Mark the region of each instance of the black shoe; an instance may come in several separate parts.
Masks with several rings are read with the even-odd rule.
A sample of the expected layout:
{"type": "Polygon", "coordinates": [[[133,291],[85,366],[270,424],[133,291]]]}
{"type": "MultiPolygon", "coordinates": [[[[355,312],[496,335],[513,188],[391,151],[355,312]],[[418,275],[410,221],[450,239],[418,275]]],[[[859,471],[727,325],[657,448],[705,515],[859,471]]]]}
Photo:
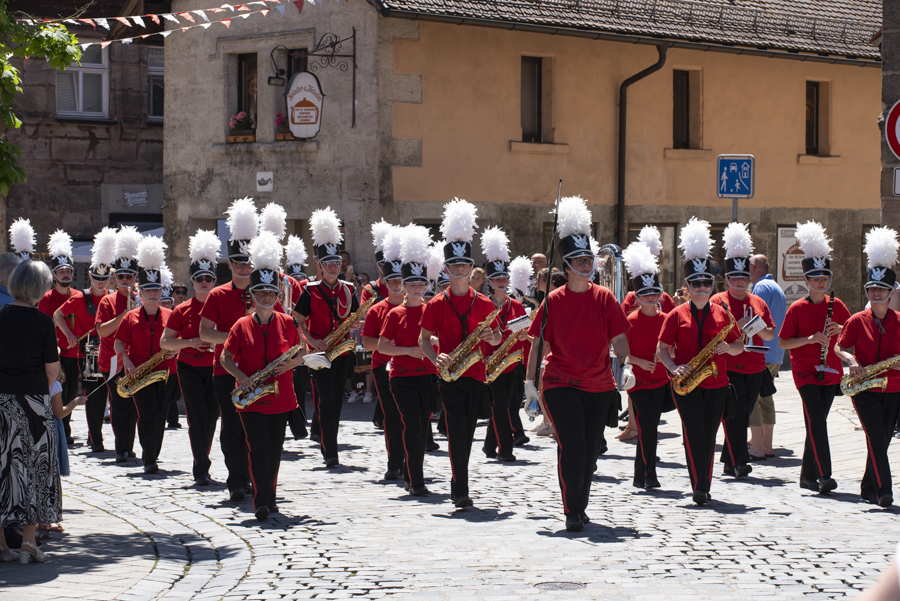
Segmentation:
{"type": "Polygon", "coordinates": [[[893,498],[891,493],[887,493],[878,498],[877,504],[881,507],[884,508],[890,507],[893,503],[893,498]]]}
{"type": "Polygon", "coordinates": [[[194,483],[198,486],[210,486],[210,481],[209,476],[208,474],[195,478],[194,483]]]}
{"type": "Polygon", "coordinates": [[[306,428],[303,428],[299,433],[293,432],[292,433],[293,435],[295,440],[301,440],[306,438],[310,436],[306,428]]]}
{"type": "Polygon", "coordinates": [[[832,478],[820,478],[818,481],[818,490],[820,494],[826,494],[837,488],[837,482],[832,478]]]}
{"type": "Polygon", "coordinates": [[[383,421],[377,421],[373,423],[376,429],[383,430],[384,428],[383,421]]]}
{"type": "Polygon", "coordinates": [[[246,495],[242,487],[230,491],[230,495],[229,500],[233,502],[239,502],[244,500],[246,495]]]}
{"type": "Polygon", "coordinates": [[[321,442],[320,438],[321,437],[317,434],[314,433],[309,435],[310,440],[315,442],[319,443],[321,442]]]}
{"type": "Polygon", "coordinates": [[[440,445],[435,442],[431,442],[426,445],[425,451],[426,449],[426,452],[431,452],[436,451],[440,449],[440,445]]]}
{"type": "Polygon", "coordinates": [[[74,444],[75,440],[73,437],[69,436],[70,437],[66,437],[67,446],[68,445],[70,446],[74,444]]]}
{"type": "Polygon", "coordinates": [[[255,516],[258,521],[266,521],[269,515],[270,511],[267,506],[262,506],[255,510],[255,516]]]}
{"type": "Polygon", "coordinates": [[[723,471],[723,475],[731,476],[732,477],[736,477],[736,474],[734,466],[725,465],[723,471]]]}
{"type": "Polygon", "coordinates": [[[326,467],[330,468],[335,467],[339,465],[339,461],[337,457],[331,457],[333,458],[326,459],[325,463],[326,467]]]}
{"type": "Polygon", "coordinates": [[[862,494],[861,497],[865,502],[872,504],[878,504],[878,499],[874,493],[869,493],[865,494],[862,494]]]}
{"type": "Polygon", "coordinates": [[[243,485],[243,490],[246,496],[252,496],[253,494],[253,487],[251,483],[250,483],[243,485]]]}
{"type": "Polygon", "coordinates": [[[429,491],[424,485],[419,487],[412,487],[408,489],[410,495],[415,496],[425,496],[429,494],[429,491]]]}
{"type": "Polygon", "coordinates": [[[566,514],[565,526],[567,531],[572,532],[578,532],[584,529],[584,524],[580,518],[578,514],[573,513],[569,514],[566,514]]]}
{"type": "Polygon", "coordinates": [[[117,453],[115,459],[115,463],[123,463],[127,462],[128,459],[126,453],[117,453]]]}
{"type": "Polygon", "coordinates": [[[801,476],[799,482],[799,486],[802,488],[814,491],[819,493],[819,485],[816,481],[807,479],[801,476]]]}
{"type": "Polygon", "coordinates": [[[587,524],[591,522],[591,521],[588,515],[583,511],[579,512],[578,516],[581,521],[583,524],[587,524]]]}
{"type": "Polygon", "coordinates": [[[645,478],[635,476],[633,480],[633,486],[636,488],[646,488],[646,482],[645,478]]]}
{"type": "Polygon", "coordinates": [[[709,498],[708,494],[704,491],[695,491],[692,496],[692,500],[699,506],[705,505],[708,502],[709,498]]]}
{"type": "Polygon", "coordinates": [[[604,444],[602,444],[599,449],[598,455],[604,455],[608,450],[608,445],[604,444]]]}
{"type": "Polygon", "coordinates": [[[391,481],[400,479],[401,475],[399,470],[388,470],[384,476],[384,480],[387,480],[391,481]]]}
{"type": "Polygon", "coordinates": [[[273,504],[273,505],[268,506],[269,514],[280,514],[280,512],[278,506],[273,504]]]}
{"type": "Polygon", "coordinates": [[[130,458],[136,458],[136,454],[132,451],[128,451],[130,452],[127,452],[127,457],[130,458]]]}
{"type": "Polygon", "coordinates": [[[179,429],[183,426],[178,422],[175,422],[167,425],[167,429],[179,429]]]}
{"type": "Polygon", "coordinates": [[[752,471],[752,466],[748,465],[739,465],[734,467],[734,473],[737,478],[742,478],[748,476],[752,471]]]}
{"type": "Polygon", "coordinates": [[[514,446],[521,446],[526,444],[530,442],[530,438],[527,435],[523,434],[516,438],[514,442],[514,446]]]}
{"type": "Polygon", "coordinates": [[[497,456],[497,459],[502,462],[515,462],[516,460],[516,456],[511,453],[505,453],[497,456]]]}
{"type": "Polygon", "coordinates": [[[91,448],[90,453],[101,453],[105,452],[105,447],[101,444],[99,445],[92,445],[91,448]]]}
{"type": "Polygon", "coordinates": [[[647,489],[660,488],[661,484],[656,476],[646,477],[644,486],[646,490],[647,489]]]}
{"type": "Polygon", "coordinates": [[[145,474],[154,474],[158,472],[159,468],[156,462],[151,462],[144,465],[143,470],[145,474]]]}
{"type": "Polygon", "coordinates": [[[488,459],[494,459],[498,457],[497,451],[496,450],[492,450],[485,447],[483,447],[482,450],[488,459]]]}
{"type": "Polygon", "coordinates": [[[472,501],[469,496],[464,496],[454,500],[455,507],[460,508],[464,508],[474,506],[472,501]]]}

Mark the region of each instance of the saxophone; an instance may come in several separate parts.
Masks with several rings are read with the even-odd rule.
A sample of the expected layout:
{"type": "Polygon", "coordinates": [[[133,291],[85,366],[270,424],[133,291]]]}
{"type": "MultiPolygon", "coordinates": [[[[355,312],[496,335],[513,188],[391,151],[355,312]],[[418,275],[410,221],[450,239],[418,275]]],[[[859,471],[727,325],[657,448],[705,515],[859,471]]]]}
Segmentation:
{"type": "Polygon", "coordinates": [[[683,377],[672,377],[673,391],[682,396],[689,394],[705,379],[711,376],[718,377],[718,369],[715,363],[709,363],[712,358],[715,347],[722,342],[735,325],[734,320],[729,310],[728,314],[730,322],[689,362],[690,374],[683,377]]]}
{"type": "Polygon", "coordinates": [[[524,359],[524,352],[520,349],[510,353],[510,349],[518,340],[516,332],[513,332],[490,356],[486,364],[486,383],[490,383],[497,379],[508,367],[524,359]]]}
{"type": "Polygon", "coordinates": [[[483,360],[483,354],[480,348],[472,352],[480,341],[480,334],[494,321],[503,307],[498,307],[484,320],[474,330],[465,340],[450,353],[451,362],[450,366],[439,370],[440,375],[443,380],[449,382],[456,380],[477,362],[483,360]]]}
{"type": "Polygon", "coordinates": [[[880,378],[876,377],[893,368],[895,365],[900,364],[900,355],[895,356],[865,367],[863,375],[855,378],[848,375],[841,380],[840,387],[842,393],[847,396],[854,396],[861,392],[872,389],[879,389],[882,393],[886,388],[888,380],[887,376],[880,378]]]}
{"type": "Polygon", "coordinates": [[[135,393],[152,384],[160,381],[167,382],[169,373],[168,369],[154,371],[152,370],[165,360],[170,351],[166,350],[161,350],[155,354],[148,360],[136,368],[134,373],[130,376],[123,376],[116,381],[117,391],[122,398],[132,397],[135,393]]]}
{"type": "Polygon", "coordinates": [[[265,367],[253,374],[250,378],[252,382],[252,387],[248,389],[238,387],[231,393],[231,399],[236,409],[243,409],[265,396],[272,394],[278,396],[279,390],[277,382],[268,382],[275,377],[276,368],[285,361],[290,359],[298,353],[302,347],[303,342],[290,348],[280,356],[265,367]]]}
{"type": "Polygon", "coordinates": [[[352,327],[368,310],[377,300],[376,296],[372,296],[353,313],[346,318],[342,323],[322,340],[327,347],[324,351],[311,354],[319,356],[319,360],[308,361],[309,369],[316,370],[329,367],[331,362],[338,357],[356,348],[356,341],[352,339],[343,340],[352,327]],[[327,363],[322,361],[323,356],[327,363]]]}

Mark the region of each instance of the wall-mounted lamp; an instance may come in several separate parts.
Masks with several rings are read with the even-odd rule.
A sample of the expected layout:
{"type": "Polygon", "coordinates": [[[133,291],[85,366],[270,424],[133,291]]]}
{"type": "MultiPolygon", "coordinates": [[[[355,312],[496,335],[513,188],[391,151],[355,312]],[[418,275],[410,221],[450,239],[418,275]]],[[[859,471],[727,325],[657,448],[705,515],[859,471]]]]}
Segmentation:
{"type": "Polygon", "coordinates": [[[270,56],[273,66],[274,75],[269,77],[268,78],[268,85],[275,86],[286,86],[286,81],[285,77],[286,71],[278,67],[274,57],[275,51],[279,48],[283,48],[287,51],[288,50],[284,45],[279,45],[272,49],[270,56]]]}

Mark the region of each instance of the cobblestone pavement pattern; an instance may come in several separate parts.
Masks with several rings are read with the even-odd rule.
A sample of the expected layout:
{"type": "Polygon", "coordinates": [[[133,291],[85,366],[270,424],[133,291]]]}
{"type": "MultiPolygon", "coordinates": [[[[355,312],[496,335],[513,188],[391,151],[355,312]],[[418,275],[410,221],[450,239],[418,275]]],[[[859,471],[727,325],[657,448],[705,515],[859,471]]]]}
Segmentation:
{"type": "MultiPolygon", "coordinates": [[[[72,476],[64,480],[66,532],[44,545],[54,560],[42,565],[0,564],[0,601],[28,599],[273,599],[414,598],[420,601],[452,599],[668,599],[821,599],[853,596],[872,582],[889,561],[900,532],[898,515],[861,502],[857,491],[865,460],[865,443],[848,398],[837,398],[829,422],[838,490],[826,497],[803,491],[797,485],[804,432],[799,397],[785,372],[777,381],[776,458],[754,465],[754,474],[742,481],[721,477],[721,464],[716,464],[711,503],[702,509],[691,504],[677,413],[664,414],[659,453],[661,489],[650,492],[631,487],[634,445],[610,439],[610,450],[599,462],[588,512],[593,522],[578,534],[564,531],[553,440],[532,435],[532,443],[515,451],[519,461],[508,465],[484,458],[480,450],[485,428],[478,428],[470,469],[474,508],[455,510],[449,501],[449,465],[444,438],[437,437],[443,449],[425,458],[430,497],[410,497],[398,484],[381,481],[386,467],[383,438],[371,425],[372,404],[347,405],[340,435],[342,467],[327,470],[313,442],[288,440],[282,463],[277,514],[264,524],[254,520],[250,500],[235,505],[225,500],[225,472],[217,440],[213,447],[213,487],[192,487],[191,461],[186,428],[166,431],[158,476],[145,476],[136,460],[116,466],[112,452],[90,456],[83,445],[71,450],[72,476]]],[[[87,436],[82,413],[72,422],[79,443],[87,436]]],[[[112,433],[107,423],[104,434],[107,446],[112,446],[112,433]]],[[[896,469],[897,445],[890,452],[896,469]]]]}

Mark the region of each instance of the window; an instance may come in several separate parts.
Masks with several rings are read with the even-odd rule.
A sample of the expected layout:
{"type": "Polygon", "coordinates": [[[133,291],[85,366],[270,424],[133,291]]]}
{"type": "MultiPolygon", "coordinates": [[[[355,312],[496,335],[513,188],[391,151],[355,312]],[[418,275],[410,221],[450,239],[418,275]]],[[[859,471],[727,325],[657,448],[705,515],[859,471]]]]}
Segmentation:
{"type": "MultiPolygon", "coordinates": [[[[663,248],[660,253],[659,259],[660,279],[663,289],[671,296],[681,284],[681,259],[676,250],[676,226],[672,224],[663,225],[659,224],[651,224],[656,226],[660,233],[663,248]]],[[[645,224],[629,224],[627,234],[627,243],[630,244],[636,240],[645,224]]]]}
{"type": "Polygon", "coordinates": [[[64,116],[76,116],[94,118],[104,118],[108,116],[109,86],[108,49],[101,48],[99,44],[92,44],[83,51],[80,65],[73,65],[62,71],[57,71],[56,81],[57,85],[56,96],[57,114],[64,116]]]}
{"type": "Polygon", "coordinates": [[[288,82],[295,73],[307,71],[308,58],[305,54],[300,52],[300,50],[290,50],[288,53],[287,68],[287,76],[288,82]]]}
{"type": "Polygon", "coordinates": [[[164,114],[164,48],[150,47],[148,50],[148,118],[152,121],[162,121],[164,114]]]}
{"type": "Polygon", "coordinates": [[[257,121],[256,103],[258,86],[257,75],[257,54],[238,54],[238,112],[246,112],[251,118],[255,127],[257,121]]]}
{"type": "Polygon", "coordinates": [[[673,148],[680,149],[686,149],[691,148],[690,139],[690,72],[682,70],[674,70],[673,93],[673,148]]]}
{"type": "Polygon", "coordinates": [[[522,142],[542,142],[541,102],[542,80],[542,65],[543,59],[536,57],[522,57],[521,70],[521,114],[522,142]]]}
{"type": "Polygon", "coordinates": [[[806,81],[806,154],[809,155],[820,155],[820,133],[819,129],[820,119],[820,86],[819,82],[806,81]]]}

